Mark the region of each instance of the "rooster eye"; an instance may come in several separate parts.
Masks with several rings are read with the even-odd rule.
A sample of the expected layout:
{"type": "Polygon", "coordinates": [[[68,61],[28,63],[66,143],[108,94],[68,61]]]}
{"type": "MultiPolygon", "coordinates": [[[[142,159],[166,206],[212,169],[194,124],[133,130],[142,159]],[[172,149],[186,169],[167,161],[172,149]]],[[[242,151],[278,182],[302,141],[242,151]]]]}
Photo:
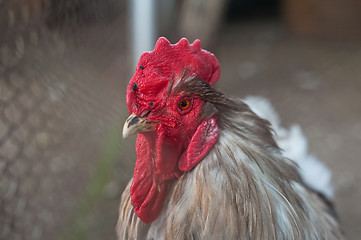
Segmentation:
{"type": "Polygon", "coordinates": [[[186,110],[189,109],[190,105],[190,101],[188,100],[183,100],[181,101],[180,101],[178,105],[180,106],[178,107],[182,110],[186,110]]]}

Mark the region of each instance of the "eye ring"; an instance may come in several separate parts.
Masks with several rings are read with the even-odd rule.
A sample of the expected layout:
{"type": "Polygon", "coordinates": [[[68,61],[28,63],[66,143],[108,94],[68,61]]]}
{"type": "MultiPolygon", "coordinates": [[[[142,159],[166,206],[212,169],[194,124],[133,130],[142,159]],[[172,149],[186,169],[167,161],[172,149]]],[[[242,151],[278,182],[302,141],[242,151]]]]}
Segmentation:
{"type": "Polygon", "coordinates": [[[181,100],[178,104],[179,109],[184,110],[185,110],[189,109],[191,105],[191,101],[189,100],[183,100],[185,99],[181,100]]]}

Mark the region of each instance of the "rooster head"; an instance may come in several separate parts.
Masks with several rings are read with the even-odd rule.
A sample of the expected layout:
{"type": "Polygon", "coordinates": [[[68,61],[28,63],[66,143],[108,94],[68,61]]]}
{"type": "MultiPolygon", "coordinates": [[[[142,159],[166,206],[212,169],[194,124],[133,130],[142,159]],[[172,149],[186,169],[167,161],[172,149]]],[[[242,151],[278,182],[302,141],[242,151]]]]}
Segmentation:
{"type": "Polygon", "coordinates": [[[200,41],[196,40],[191,45],[184,37],[176,44],[172,45],[167,39],[162,37],[157,42],[153,51],[144,53],[140,58],[136,71],[127,88],[126,100],[130,116],[126,121],[123,130],[123,137],[134,134],[138,134],[136,144],[137,157],[132,185],[130,190],[132,203],[135,212],[143,222],[149,223],[156,219],[161,211],[171,183],[178,178],[185,172],[190,171],[204,157],[217,141],[218,135],[218,128],[215,115],[204,114],[205,100],[195,94],[190,94],[181,86],[190,78],[198,78],[212,86],[218,79],[220,74],[219,63],[213,54],[201,49],[200,41]]]}

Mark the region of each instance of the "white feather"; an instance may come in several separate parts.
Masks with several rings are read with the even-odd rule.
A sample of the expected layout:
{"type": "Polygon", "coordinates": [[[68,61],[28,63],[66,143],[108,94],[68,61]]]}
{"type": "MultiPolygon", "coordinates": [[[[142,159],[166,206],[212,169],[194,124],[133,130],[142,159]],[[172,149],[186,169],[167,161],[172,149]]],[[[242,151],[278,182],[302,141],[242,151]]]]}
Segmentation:
{"type": "Polygon", "coordinates": [[[329,199],[333,199],[333,188],[331,184],[331,172],[326,165],[313,155],[309,153],[308,142],[302,131],[301,127],[298,125],[293,125],[288,129],[282,127],[280,119],[273,107],[267,99],[261,97],[249,96],[244,100],[255,113],[261,117],[268,120],[271,124],[271,126],[275,132],[274,138],[279,146],[283,151],[284,156],[296,162],[299,166],[299,172],[304,182],[313,189],[324,194],[329,199]]]}

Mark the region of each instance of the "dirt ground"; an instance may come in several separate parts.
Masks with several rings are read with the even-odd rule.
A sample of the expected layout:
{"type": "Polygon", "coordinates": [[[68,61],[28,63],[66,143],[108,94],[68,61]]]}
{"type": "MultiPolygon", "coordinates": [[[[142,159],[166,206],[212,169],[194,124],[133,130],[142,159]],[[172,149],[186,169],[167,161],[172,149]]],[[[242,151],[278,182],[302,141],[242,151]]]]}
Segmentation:
{"type": "MultiPolygon", "coordinates": [[[[118,204],[122,190],[132,174],[135,156],[133,137],[125,141],[121,140],[121,127],[127,116],[125,101],[125,89],[133,71],[129,54],[129,36],[125,22],[125,9],[122,16],[109,22],[81,26],[67,31],[37,30],[37,40],[27,35],[23,35],[25,48],[23,56],[16,66],[0,70],[1,76],[0,155],[0,190],[3,194],[1,199],[0,239],[115,239],[115,228],[118,204]]],[[[294,123],[300,124],[310,143],[310,151],[318,157],[332,170],[335,189],[335,202],[342,224],[349,239],[358,239],[361,234],[361,206],[358,201],[361,197],[360,177],[361,161],[361,46],[359,42],[299,37],[287,33],[282,23],[274,19],[224,23],[212,48],[221,65],[221,78],[216,86],[228,95],[243,97],[250,95],[259,95],[268,98],[280,114],[283,125],[287,127],[294,123]]],[[[22,46],[16,38],[16,47],[22,46]]],[[[4,44],[11,49],[12,44],[4,44]]]]}

